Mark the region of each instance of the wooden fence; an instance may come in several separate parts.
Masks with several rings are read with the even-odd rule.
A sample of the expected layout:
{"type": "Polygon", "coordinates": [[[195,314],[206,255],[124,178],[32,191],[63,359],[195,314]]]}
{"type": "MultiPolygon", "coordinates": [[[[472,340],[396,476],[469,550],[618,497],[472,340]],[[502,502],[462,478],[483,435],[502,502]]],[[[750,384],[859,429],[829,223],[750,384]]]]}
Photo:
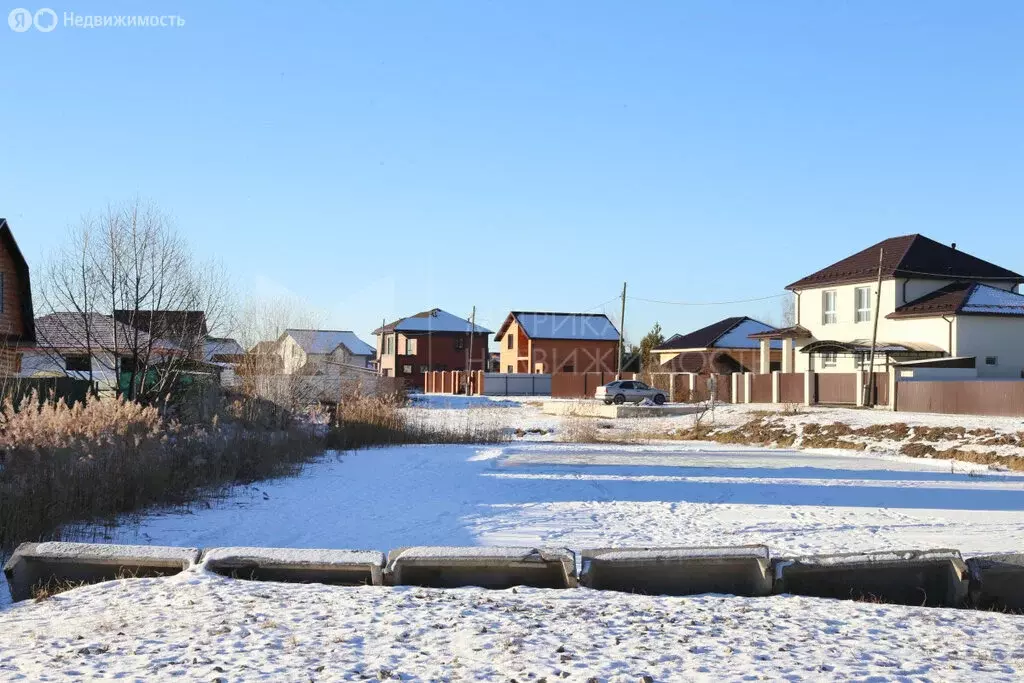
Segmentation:
{"type": "Polygon", "coordinates": [[[801,404],[805,402],[805,383],[806,379],[803,373],[780,373],[779,378],[779,397],[780,403],[795,404],[801,404]]]}
{"type": "Polygon", "coordinates": [[[755,403],[769,403],[773,402],[773,375],[769,374],[752,375],[750,385],[751,391],[750,402],[755,403]]]}
{"type": "Polygon", "coordinates": [[[860,389],[857,385],[857,373],[814,373],[814,402],[820,404],[857,404],[860,389]]]}
{"type": "Polygon", "coordinates": [[[977,415],[1024,417],[1024,380],[1001,380],[929,381],[907,381],[898,383],[895,401],[895,410],[903,412],[918,412],[977,415]]]}

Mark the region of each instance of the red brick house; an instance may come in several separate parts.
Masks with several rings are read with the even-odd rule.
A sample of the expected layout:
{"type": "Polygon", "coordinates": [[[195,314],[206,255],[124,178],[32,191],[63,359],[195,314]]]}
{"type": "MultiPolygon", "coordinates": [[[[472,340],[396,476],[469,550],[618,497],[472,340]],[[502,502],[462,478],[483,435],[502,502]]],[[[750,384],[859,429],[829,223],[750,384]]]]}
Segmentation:
{"type": "Polygon", "coordinates": [[[595,372],[616,372],[618,368],[619,331],[604,314],[511,311],[495,335],[500,347],[500,366],[502,372],[511,373],[595,372]]]}
{"type": "Polygon", "coordinates": [[[0,374],[11,374],[19,372],[21,355],[15,347],[34,344],[35,339],[34,320],[29,267],[18,246],[7,220],[0,217],[0,339],[3,343],[0,352],[0,374]]]}
{"type": "Polygon", "coordinates": [[[487,368],[489,330],[445,311],[435,308],[393,322],[375,330],[377,366],[381,375],[408,379],[411,386],[421,386],[426,371],[443,370],[483,370],[487,368]]]}

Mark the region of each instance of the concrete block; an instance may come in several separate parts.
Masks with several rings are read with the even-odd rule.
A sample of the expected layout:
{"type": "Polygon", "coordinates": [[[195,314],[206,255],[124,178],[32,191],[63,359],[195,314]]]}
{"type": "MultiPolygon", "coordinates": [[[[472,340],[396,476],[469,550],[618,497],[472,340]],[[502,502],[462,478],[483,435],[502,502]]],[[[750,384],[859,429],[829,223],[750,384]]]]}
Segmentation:
{"type": "Polygon", "coordinates": [[[1024,611],[1024,554],[1004,554],[969,558],[967,562],[972,581],[971,591],[973,604],[977,607],[988,609],[992,608],[1001,610],[1024,611]]]}
{"type": "Polygon", "coordinates": [[[746,596],[765,596],[772,592],[773,583],[769,550],[764,545],[728,547],[684,547],[582,550],[581,583],[590,588],[648,594],[689,595],[704,593],[719,593],[746,596]]]}
{"type": "Polygon", "coordinates": [[[470,586],[499,589],[522,585],[543,588],[567,588],[576,586],[575,553],[566,549],[541,549],[525,547],[471,547],[422,546],[395,549],[388,553],[388,575],[392,584],[447,588],[470,586]]]}
{"type": "Polygon", "coordinates": [[[383,585],[384,556],[382,552],[324,549],[305,549],[238,547],[225,547],[206,550],[203,555],[203,566],[210,571],[225,576],[248,580],[341,585],[383,585]]]}
{"type": "Polygon", "coordinates": [[[967,599],[969,583],[967,567],[958,551],[945,549],[924,551],[912,550],[826,555],[777,560],[775,564],[775,592],[809,596],[843,599],[868,600],[907,605],[958,607],[967,599]]]}
{"type": "Polygon", "coordinates": [[[199,561],[200,551],[196,548],[56,542],[26,543],[19,546],[4,567],[12,599],[18,601],[31,597],[33,587],[48,585],[55,582],[94,583],[126,577],[136,578],[166,576],[179,573],[199,561]]]}
{"type": "Polygon", "coordinates": [[[591,417],[609,419],[645,417],[662,417],[686,415],[701,412],[702,408],[698,406],[679,404],[658,406],[654,405],[649,406],[632,404],[607,405],[600,401],[547,401],[542,404],[542,412],[546,414],[564,416],[591,417]]]}

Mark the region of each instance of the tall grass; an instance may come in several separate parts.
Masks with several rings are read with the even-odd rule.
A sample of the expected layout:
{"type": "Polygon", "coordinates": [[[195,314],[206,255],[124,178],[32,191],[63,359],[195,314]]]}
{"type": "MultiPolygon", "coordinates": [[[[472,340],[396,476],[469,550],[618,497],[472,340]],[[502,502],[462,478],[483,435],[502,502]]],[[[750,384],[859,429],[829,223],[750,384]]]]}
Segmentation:
{"type": "Polygon", "coordinates": [[[464,428],[431,428],[411,423],[400,409],[405,397],[391,393],[378,396],[352,395],[341,402],[333,424],[322,416],[301,423],[267,406],[265,401],[240,399],[221,407],[207,423],[184,423],[167,418],[155,408],[113,398],[92,399],[72,406],[29,396],[18,405],[3,404],[0,419],[0,561],[22,541],[60,538],[67,525],[112,521],[119,513],[139,511],[151,506],[184,504],[222,492],[231,485],[293,474],[328,448],[345,450],[398,444],[495,442],[506,438],[500,430],[464,428]]]}

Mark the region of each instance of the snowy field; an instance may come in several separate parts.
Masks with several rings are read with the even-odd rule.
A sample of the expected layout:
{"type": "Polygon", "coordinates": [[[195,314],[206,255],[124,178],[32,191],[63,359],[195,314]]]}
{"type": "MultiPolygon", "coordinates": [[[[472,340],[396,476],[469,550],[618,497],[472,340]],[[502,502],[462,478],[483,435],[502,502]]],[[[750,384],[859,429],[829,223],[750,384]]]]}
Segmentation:
{"type": "MultiPolygon", "coordinates": [[[[759,599],[701,596],[689,598],[647,597],[585,590],[443,591],[407,588],[352,588],[235,582],[194,569],[176,578],[113,582],[82,588],[40,602],[0,607],[0,680],[92,679],[355,680],[392,676],[410,680],[684,680],[788,679],[793,680],[1017,680],[1024,676],[1024,617],[981,612],[926,609],[781,596],[759,599]]],[[[767,544],[775,554],[948,547],[970,554],[1024,550],[1024,476],[962,463],[843,451],[816,453],[681,443],[630,445],[559,443],[557,421],[541,428],[536,406],[514,402],[467,403],[413,408],[414,417],[447,422],[487,417],[521,429],[551,429],[501,446],[415,446],[329,454],[297,476],[236,489],[231,496],[183,510],[156,511],[110,529],[83,530],[85,540],[208,547],[234,545],[387,549],[408,544],[586,546],[767,544]]]]}

